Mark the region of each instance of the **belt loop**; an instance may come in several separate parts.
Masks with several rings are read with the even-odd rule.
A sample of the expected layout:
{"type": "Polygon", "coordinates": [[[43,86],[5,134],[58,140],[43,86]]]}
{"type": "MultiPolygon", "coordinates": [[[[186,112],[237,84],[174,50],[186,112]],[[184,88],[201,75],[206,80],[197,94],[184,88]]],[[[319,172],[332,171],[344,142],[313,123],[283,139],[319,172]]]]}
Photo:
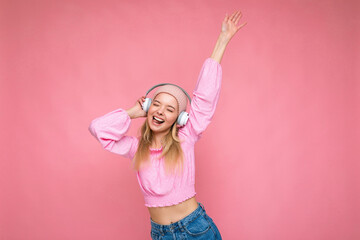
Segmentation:
{"type": "Polygon", "coordinates": [[[163,227],[163,225],[161,225],[160,228],[160,232],[162,236],[164,236],[163,227]]]}
{"type": "Polygon", "coordinates": [[[199,202],[199,204],[202,208],[205,212],[205,208],[202,203],[199,202]]]}
{"type": "Polygon", "coordinates": [[[178,225],[181,231],[183,232],[184,231],[183,226],[181,222],[182,221],[178,221],[178,225]]]}

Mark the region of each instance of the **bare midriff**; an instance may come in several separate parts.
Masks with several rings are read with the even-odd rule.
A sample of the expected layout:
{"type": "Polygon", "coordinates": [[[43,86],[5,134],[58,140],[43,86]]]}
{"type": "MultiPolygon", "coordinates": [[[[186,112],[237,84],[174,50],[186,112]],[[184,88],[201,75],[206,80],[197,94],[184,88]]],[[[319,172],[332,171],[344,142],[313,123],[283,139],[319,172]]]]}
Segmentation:
{"type": "Polygon", "coordinates": [[[169,206],[163,207],[148,207],[148,208],[152,222],[153,221],[156,223],[163,225],[168,225],[176,222],[184,218],[197,209],[198,205],[198,203],[195,198],[195,196],[191,198],[180,203],[176,205],[169,206]]]}

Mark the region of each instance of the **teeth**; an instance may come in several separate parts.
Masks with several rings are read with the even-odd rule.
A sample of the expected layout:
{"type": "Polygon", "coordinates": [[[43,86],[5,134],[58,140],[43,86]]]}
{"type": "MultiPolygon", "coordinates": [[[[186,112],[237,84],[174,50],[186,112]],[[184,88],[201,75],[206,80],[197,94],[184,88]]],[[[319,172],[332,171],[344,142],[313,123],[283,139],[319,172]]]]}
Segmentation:
{"type": "Polygon", "coordinates": [[[154,116],[154,119],[160,122],[164,122],[165,121],[154,116]]]}

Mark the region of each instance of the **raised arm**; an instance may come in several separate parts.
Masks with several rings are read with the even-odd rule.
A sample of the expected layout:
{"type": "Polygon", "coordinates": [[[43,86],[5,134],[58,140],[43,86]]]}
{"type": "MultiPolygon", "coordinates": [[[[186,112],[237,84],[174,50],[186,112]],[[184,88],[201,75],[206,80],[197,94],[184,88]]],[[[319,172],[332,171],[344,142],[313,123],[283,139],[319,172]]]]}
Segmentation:
{"type": "Polygon", "coordinates": [[[237,32],[238,30],[247,24],[247,22],[244,23],[239,26],[236,26],[238,23],[242,15],[240,11],[236,11],[230,16],[226,15],[222,23],[221,33],[220,34],[217,41],[214,49],[212,53],[211,57],[219,63],[221,63],[222,58],[227,45],[232,38],[237,32]]]}
{"type": "Polygon", "coordinates": [[[211,56],[205,60],[200,72],[196,86],[193,92],[193,97],[189,113],[189,120],[186,126],[178,132],[190,137],[196,141],[199,139],[202,133],[210,123],[214,114],[220,93],[222,78],[222,68],[220,64],[226,47],[229,42],[239,29],[246,25],[246,23],[236,27],[236,25],[241,17],[240,11],[235,11],[230,17],[226,15],[222,23],[222,29],[211,56]]]}

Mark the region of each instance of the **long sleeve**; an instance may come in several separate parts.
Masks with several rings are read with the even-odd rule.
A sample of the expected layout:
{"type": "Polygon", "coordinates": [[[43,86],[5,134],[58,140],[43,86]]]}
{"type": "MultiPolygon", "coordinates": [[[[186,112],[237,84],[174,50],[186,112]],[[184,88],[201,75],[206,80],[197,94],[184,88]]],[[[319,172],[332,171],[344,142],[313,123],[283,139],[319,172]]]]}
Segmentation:
{"type": "Polygon", "coordinates": [[[132,159],[136,152],[138,144],[138,138],[131,136],[127,136],[125,135],[128,130],[130,126],[131,120],[129,116],[125,110],[120,108],[104,115],[93,120],[88,128],[90,132],[101,144],[104,149],[109,151],[123,156],[127,158],[132,159]]]}
{"type": "Polygon", "coordinates": [[[218,62],[211,58],[207,58],[204,63],[200,72],[196,86],[193,92],[193,96],[189,113],[189,118],[188,122],[184,128],[182,129],[185,134],[189,135],[195,139],[195,141],[201,137],[201,133],[205,130],[210,123],[214,114],[217,104],[219,98],[222,78],[222,67],[218,62]]]}

